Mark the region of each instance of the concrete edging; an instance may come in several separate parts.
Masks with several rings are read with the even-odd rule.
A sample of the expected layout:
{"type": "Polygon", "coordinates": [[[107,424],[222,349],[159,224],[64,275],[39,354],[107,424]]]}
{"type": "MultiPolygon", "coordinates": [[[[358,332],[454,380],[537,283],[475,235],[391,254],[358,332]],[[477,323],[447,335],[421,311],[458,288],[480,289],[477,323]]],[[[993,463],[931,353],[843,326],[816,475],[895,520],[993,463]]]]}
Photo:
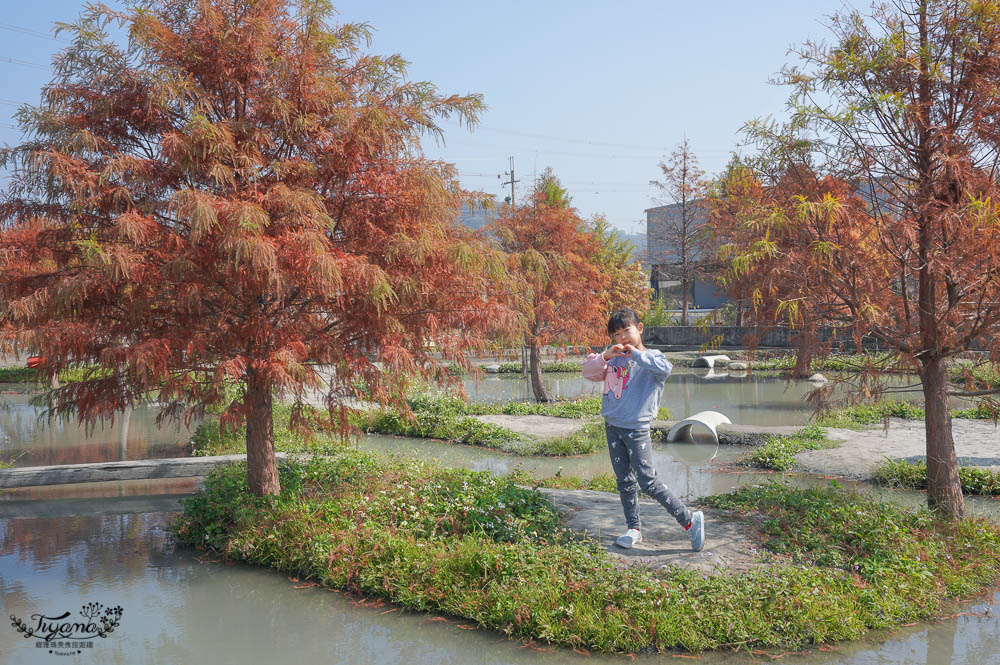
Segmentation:
{"type": "MultiPolygon", "coordinates": [[[[235,455],[157,459],[83,464],[9,468],[0,470],[0,490],[34,486],[111,481],[205,476],[218,466],[245,461],[246,455],[235,455]]],[[[284,453],[275,453],[279,460],[288,456],[284,453]]]]}

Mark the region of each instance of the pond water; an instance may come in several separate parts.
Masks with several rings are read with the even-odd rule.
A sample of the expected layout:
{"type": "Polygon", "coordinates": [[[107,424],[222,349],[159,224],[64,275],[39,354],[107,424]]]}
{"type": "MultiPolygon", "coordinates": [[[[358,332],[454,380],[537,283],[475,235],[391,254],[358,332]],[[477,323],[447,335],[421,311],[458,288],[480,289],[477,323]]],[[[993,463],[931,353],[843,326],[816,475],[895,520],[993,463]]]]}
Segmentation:
{"type": "MultiPolygon", "coordinates": [[[[805,401],[805,397],[817,388],[816,384],[801,380],[791,381],[781,377],[756,374],[719,372],[712,370],[677,369],[667,380],[662,393],[660,406],[668,408],[673,419],[681,419],[699,411],[712,410],[723,412],[734,423],[759,426],[807,424],[816,409],[805,401]]],[[[529,383],[517,376],[491,376],[479,380],[465,379],[462,386],[471,400],[493,402],[512,400],[533,400],[533,394],[529,383]]],[[[576,374],[546,374],[542,378],[554,396],[568,398],[601,394],[601,384],[589,381],[576,374]]],[[[919,383],[913,377],[894,376],[886,378],[886,383],[894,389],[893,399],[922,401],[919,383]]],[[[844,386],[835,386],[833,399],[841,399],[845,392],[844,386]]],[[[957,400],[953,406],[961,408],[967,405],[957,400]]]]}
{"type": "MultiPolygon", "coordinates": [[[[42,409],[29,403],[33,395],[24,384],[1,384],[4,389],[0,394],[0,461],[10,461],[16,466],[88,463],[185,456],[186,444],[194,428],[172,424],[156,425],[157,406],[143,406],[117,418],[114,423],[96,426],[92,432],[70,418],[41,418],[42,409]]],[[[809,422],[814,410],[803,398],[817,386],[805,381],[788,381],[782,378],[762,375],[742,376],[705,370],[678,369],[666,382],[660,405],[666,407],[676,420],[705,409],[721,411],[734,423],[752,425],[803,425],[809,422]]],[[[489,376],[478,381],[464,379],[463,387],[471,401],[533,400],[530,388],[520,376],[489,376]]],[[[573,374],[548,374],[543,377],[554,396],[569,398],[600,394],[600,385],[573,374]]],[[[896,395],[896,399],[920,399],[919,390],[896,395]]],[[[891,378],[895,386],[908,386],[909,378],[891,378]]]]}
{"type": "MultiPolygon", "coordinates": [[[[399,611],[389,605],[373,607],[338,593],[301,586],[268,569],[206,562],[196,551],[175,548],[166,529],[181,496],[198,490],[194,478],[28,488],[0,494],[0,596],[5,614],[5,628],[0,628],[0,663],[165,663],[232,662],[268,665],[293,658],[302,663],[543,663],[631,663],[620,657],[595,656],[588,658],[566,650],[536,651],[491,632],[462,629],[464,622],[399,611]],[[115,632],[72,655],[60,656],[19,635],[6,619],[12,614],[29,623],[33,614],[77,616],[84,603],[123,608],[121,623],[115,632]]],[[[10,406],[0,412],[0,460],[16,454],[16,465],[89,462],[181,455],[188,432],[155,427],[155,409],[136,410],[127,420],[91,433],[63,420],[42,425],[24,393],[1,396],[10,406]]],[[[992,593],[962,609],[970,614],[933,624],[910,627],[861,642],[837,645],[836,651],[784,656],[781,662],[809,665],[958,665],[1000,662],[1000,594],[992,593]]],[[[807,422],[811,408],[798,402],[809,386],[768,378],[721,380],[682,372],[670,378],[663,402],[675,415],[719,407],[736,422],[796,424],[807,422]]],[[[605,454],[568,458],[521,458],[481,449],[420,440],[374,436],[358,442],[359,448],[503,474],[520,467],[533,473],[589,476],[610,471],[605,454]]],[[[666,483],[689,500],[769,478],[774,475],[721,468],[707,459],[729,463],[745,451],[699,439],[689,444],[656,444],[653,459],[666,483]]],[[[484,380],[470,390],[474,399],[514,399],[525,383],[516,379],[484,380]]],[[[595,385],[575,377],[551,379],[560,396],[584,394],[595,385]]],[[[858,488],[910,506],[924,503],[919,492],[886,491],[857,484],[858,488]]],[[[703,654],[699,662],[749,664],[766,657],[741,654],[703,654]]],[[[969,511],[1000,520],[1000,501],[969,499],[969,511]]],[[[803,485],[826,484],[826,480],[791,475],[786,482],[803,485]]],[[[669,654],[638,658],[647,663],[679,662],[669,654]]]]}
{"type": "MultiPolygon", "coordinates": [[[[77,654],[61,657],[36,646],[36,639],[23,639],[7,621],[0,631],[0,664],[17,665],[44,663],[176,664],[223,662],[266,665],[288,661],[344,665],[407,662],[415,665],[521,663],[550,665],[633,662],[625,658],[597,655],[586,657],[567,650],[537,651],[490,631],[472,630],[462,620],[439,621],[435,615],[415,614],[315,587],[304,588],[270,569],[213,563],[192,550],[175,548],[166,528],[179,498],[169,493],[192,491],[175,485],[131,487],[131,483],[105,483],[87,488],[87,497],[74,497],[64,487],[58,498],[47,498],[44,491],[32,490],[32,517],[19,517],[0,511],[0,595],[5,613],[30,623],[32,614],[59,615],[68,611],[75,619],[85,603],[122,608],[121,624],[106,638],[95,638],[77,654]],[[134,504],[145,492],[145,507],[134,504]]],[[[1000,593],[992,593],[962,609],[971,613],[930,625],[914,626],[859,642],[837,645],[835,651],[783,657],[780,662],[809,665],[978,665],[1000,661],[1000,631],[993,615],[1000,613],[1000,593]]],[[[742,665],[770,661],[765,655],[702,653],[698,663],[742,665]]],[[[638,657],[638,662],[661,664],[681,662],[671,654],[638,657]]],[[[0,499],[0,510],[24,499],[0,499]]]]}
{"type": "MultiPolygon", "coordinates": [[[[159,410],[154,406],[143,406],[116,418],[114,423],[98,425],[91,432],[73,419],[42,417],[43,409],[30,403],[33,393],[17,390],[8,390],[0,394],[0,460],[13,462],[14,466],[36,466],[106,462],[183,456],[193,428],[168,424],[158,427],[155,421],[159,410]]],[[[2,384],[7,388],[13,384],[2,384]]]]}

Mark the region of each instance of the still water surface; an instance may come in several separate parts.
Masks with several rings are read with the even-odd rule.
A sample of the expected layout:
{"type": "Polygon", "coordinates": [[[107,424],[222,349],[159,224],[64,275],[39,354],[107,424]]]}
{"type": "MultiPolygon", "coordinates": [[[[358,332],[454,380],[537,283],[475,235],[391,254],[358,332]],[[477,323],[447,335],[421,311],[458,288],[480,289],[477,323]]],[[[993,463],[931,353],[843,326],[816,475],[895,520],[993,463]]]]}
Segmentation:
{"type": "Polygon", "coordinates": [[[43,409],[30,403],[33,393],[10,391],[0,395],[0,460],[12,461],[15,466],[35,466],[107,462],[184,456],[193,428],[169,424],[157,427],[156,420],[159,409],[154,406],[144,406],[118,416],[113,423],[98,425],[91,431],[73,419],[61,417],[43,417],[43,409]]]}
{"type": "MultiPolygon", "coordinates": [[[[664,385],[660,406],[669,409],[673,419],[681,419],[699,411],[710,410],[723,412],[733,423],[762,426],[807,424],[816,409],[804,400],[819,385],[800,380],[791,381],[777,376],[749,375],[745,372],[733,373],[681,368],[672,373],[664,385]]],[[[467,378],[462,385],[471,400],[493,402],[510,400],[531,401],[533,397],[530,385],[520,377],[495,376],[475,381],[467,378]]],[[[589,381],[579,375],[567,374],[542,375],[546,385],[555,396],[569,398],[601,394],[601,384],[589,381]]],[[[885,383],[893,389],[892,399],[922,402],[919,382],[914,377],[888,376],[885,383]]],[[[843,398],[845,391],[843,385],[834,386],[833,401],[843,398]]],[[[963,408],[968,404],[955,400],[954,408],[963,408]]]]}

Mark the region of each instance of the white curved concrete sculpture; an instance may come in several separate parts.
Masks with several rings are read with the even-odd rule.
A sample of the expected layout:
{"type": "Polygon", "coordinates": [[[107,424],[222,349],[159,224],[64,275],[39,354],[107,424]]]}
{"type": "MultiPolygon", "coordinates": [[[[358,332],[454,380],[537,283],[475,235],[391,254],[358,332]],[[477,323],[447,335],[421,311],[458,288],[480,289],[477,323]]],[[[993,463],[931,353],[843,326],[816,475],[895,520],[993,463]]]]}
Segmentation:
{"type": "Polygon", "coordinates": [[[730,358],[725,355],[710,355],[708,356],[700,356],[693,361],[691,365],[692,368],[704,367],[713,368],[716,362],[723,362],[727,365],[730,361],[730,358]]]}
{"type": "Polygon", "coordinates": [[[692,415],[678,422],[671,428],[667,434],[666,440],[669,442],[677,441],[680,437],[687,435],[692,426],[699,425],[708,429],[718,445],[718,440],[717,427],[722,424],[731,424],[731,421],[724,414],[714,411],[703,411],[692,415]]]}

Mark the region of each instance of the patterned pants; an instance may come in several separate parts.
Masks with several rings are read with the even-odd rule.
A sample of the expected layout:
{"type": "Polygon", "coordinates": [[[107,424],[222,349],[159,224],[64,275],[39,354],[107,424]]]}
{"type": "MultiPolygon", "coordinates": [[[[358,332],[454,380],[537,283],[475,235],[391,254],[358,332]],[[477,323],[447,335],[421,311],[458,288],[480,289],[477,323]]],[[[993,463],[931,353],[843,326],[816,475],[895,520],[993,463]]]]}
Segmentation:
{"type": "Polygon", "coordinates": [[[649,430],[638,430],[619,428],[606,423],[605,427],[612,466],[617,479],[618,487],[628,529],[640,529],[638,488],[657,501],[671,514],[682,527],[687,527],[691,520],[691,511],[657,477],[657,473],[652,463],[652,448],[649,430]]]}

